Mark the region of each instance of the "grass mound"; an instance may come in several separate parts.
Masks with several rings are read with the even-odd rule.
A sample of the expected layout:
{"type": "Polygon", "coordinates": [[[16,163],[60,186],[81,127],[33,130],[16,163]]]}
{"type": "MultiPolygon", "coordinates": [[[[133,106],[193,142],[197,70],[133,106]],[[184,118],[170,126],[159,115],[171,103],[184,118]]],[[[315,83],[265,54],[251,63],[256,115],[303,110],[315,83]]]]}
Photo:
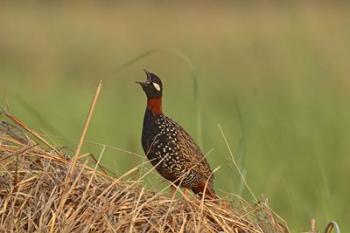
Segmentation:
{"type": "Polygon", "coordinates": [[[235,202],[235,207],[230,206],[222,201],[216,202],[205,201],[190,197],[171,197],[168,193],[148,191],[143,188],[139,181],[130,181],[122,177],[112,177],[99,168],[99,163],[87,156],[81,155],[76,159],[72,159],[66,154],[49,144],[34,131],[12,116],[9,116],[16,125],[9,124],[4,121],[0,122],[0,232],[7,232],[224,232],[257,233],[267,232],[272,233],[288,232],[286,225],[270,210],[265,202],[250,204],[239,198],[235,202]]]}

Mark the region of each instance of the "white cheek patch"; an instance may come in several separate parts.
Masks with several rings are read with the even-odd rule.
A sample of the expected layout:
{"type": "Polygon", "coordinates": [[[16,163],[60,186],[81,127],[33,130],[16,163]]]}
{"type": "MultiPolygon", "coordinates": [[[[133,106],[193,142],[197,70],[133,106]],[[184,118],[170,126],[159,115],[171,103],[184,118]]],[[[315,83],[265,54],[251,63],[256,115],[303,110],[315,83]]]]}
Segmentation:
{"type": "Polygon", "coordinates": [[[154,83],[152,83],[156,90],[159,91],[161,90],[161,88],[159,84],[152,82],[154,83]]]}

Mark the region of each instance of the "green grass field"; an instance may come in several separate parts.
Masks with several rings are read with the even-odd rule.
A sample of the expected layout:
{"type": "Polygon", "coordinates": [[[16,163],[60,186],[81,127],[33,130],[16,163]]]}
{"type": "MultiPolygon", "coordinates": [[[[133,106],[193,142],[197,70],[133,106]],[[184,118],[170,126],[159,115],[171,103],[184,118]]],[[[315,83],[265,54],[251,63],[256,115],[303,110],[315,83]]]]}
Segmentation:
{"type": "MultiPolygon", "coordinates": [[[[212,167],[220,167],[216,174],[216,189],[222,194],[235,192],[253,202],[252,196],[242,184],[241,179],[231,160],[229,152],[219,128],[221,126],[250,187],[258,198],[267,197],[274,210],[287,221],[293,232],[300,232],[309,230],[309,219],[315,217],[321,230],[329,220],[337,220],[343,232],[350,231],[350,187],[349,183],[350,153],[350,30],[349,5],[330,3],[262,3],[180,4],[158,2],[134,4],[115,4],[107,1],[98,3],[54,3],[28,4],[0,3],[0,100],[2,105],[8,104],[11,112],[34,128],[42,131],[50,140],[74,150],[99,79],[103,79],[103,88],[88,134],[88,141],[114,146],[105,153],[103,164],[120,174],[145,161],[140,143],[145,97],[134,81],[145,79],[143,67],[156,73],[164,80],[164,111],[187,129],[200,144],[212,167]],[[194,77],[198,85],[198,94],[194,93],[194,77]],[[129,154],[122,150],[134,152],[129,154]]],[[[148,186],[157,189],[166,184],[155,172],[144,181],[148,186]]],[[[99,153],[101,146],[89,144],[83,150],[99,153]]],[[[147,163],[140,173],[150,168],[147,163]]]]}

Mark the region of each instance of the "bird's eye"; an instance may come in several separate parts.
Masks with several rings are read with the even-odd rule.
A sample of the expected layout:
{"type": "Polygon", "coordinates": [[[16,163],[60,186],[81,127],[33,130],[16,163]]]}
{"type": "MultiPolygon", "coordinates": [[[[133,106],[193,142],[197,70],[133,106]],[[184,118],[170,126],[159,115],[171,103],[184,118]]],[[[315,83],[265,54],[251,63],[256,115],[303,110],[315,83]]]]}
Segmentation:
{"type": "Polygon", "coordinates": [[[154,82],[152,83],[156,90],[158,91],[162,90],[161,89],[160,85],[154,82]]]}

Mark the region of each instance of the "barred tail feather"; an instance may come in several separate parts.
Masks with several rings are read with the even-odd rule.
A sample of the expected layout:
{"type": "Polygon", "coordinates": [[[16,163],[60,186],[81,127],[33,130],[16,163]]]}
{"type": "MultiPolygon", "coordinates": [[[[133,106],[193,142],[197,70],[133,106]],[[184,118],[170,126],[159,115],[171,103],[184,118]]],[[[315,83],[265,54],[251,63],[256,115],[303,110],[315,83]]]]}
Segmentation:
{"type": "Polygon", "coordinates": [[[218,197],[215,192],[212,186],[211,188],[209,185],[205,191],[205,198],[208,199],[218,199],[218,197]]]}
{"type": "Polygon", "coordinates": [[[192,188],[192,191],[196,194],[200,194],[198,195],[202,196],[204,192],[205,198],[206,199],[211,200],[215,199],[219,199],[215,192],[215,191],[211,184],[208,184],[207,187],[205,183],[203,184],[201,184],[194,188],[192,188]]]}

